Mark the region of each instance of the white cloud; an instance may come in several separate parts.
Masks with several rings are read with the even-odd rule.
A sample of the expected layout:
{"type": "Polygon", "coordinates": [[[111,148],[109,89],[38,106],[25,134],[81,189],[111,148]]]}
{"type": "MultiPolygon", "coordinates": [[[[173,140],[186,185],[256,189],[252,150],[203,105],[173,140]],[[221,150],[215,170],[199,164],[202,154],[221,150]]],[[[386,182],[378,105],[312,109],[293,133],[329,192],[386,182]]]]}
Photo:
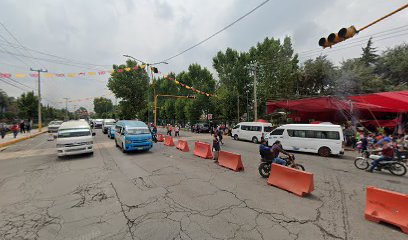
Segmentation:
{"type": "MultiPolygon", "coordinates": [[[[27,47],[86,62],[108,65],[124,62],[123,54],[128,54],[146,61],[159,61],[175,54],[205,38],[244,14],[262,1],[226,0],[222,1],[216,0],[201,1],[183,0],[140,0],[136,1],[128,0],[115,1],[105,0],[66,0],[1,0],[0,5],[0,20],[27,47]]],[[[213,55],[220,50],[231,47],[243,52],[266,37],[282,38],[286,35],[293,37],[294,47],[298,53],[317,48],[316,54],[327,54],[336,63],[344,59],[359,56],[362,45],[337,51],[319,50],[317,43],[318,39],[344,26],[354,25],[360,27],[406,3],[404,0],[387,1],[383,0],[325,1],[321,0],[295,1],[274,0],[269,2],[251,15],[224,32],[202,45],[171,61],[169,65],[159,66],[162,72],[186,70],[189,64],[196,62],[211,69],[213,55]]],[[[58,102],[64,97],[75,99],[102,95],[107,93],[105,82],[108,78],[96,76],[84,78],[43,79],[43,91],[45,98],[58,102]]],[[[408,24],[408,9],[360,33],[355,39],[367,37],[371,34],[408,24]]],[[[28,67],[15,58],[3,53],[0,53],[0,72],[28,73],[28,67]]],[[[90,71],[89,67],[74,67],[41,61],[52,72],[60,72],[64,73],[90,71]]],[[[376,42],[374,37],[374,44],[381,51],[400,43],[406,39],[406,35],[376,42]]],[[[11,95],[17,96],[22,92],[1,82],[0,87],[4,89],[11,95]]],[[[35,79],[19,79],[22,83],[35,87],[35,79]]],[[[38,67],[38,61],[22,58],[29,66],[38,67]]],[[[3,47],[11,51],[0,38],[0,51],[3,47]]],[[[85,107],[92,108],[91,102],[81,102],[85,107]]],[[[7,38],[7,33],[0,28],[0,35],[7,38]]],[[[33,53],[37,57],[51,58],[39,54],[33,53]]],[[[302,60],[310,55],[302,55],[302,60]]],[[[340,44],[333,49],[342,47],[340,44]]]]}

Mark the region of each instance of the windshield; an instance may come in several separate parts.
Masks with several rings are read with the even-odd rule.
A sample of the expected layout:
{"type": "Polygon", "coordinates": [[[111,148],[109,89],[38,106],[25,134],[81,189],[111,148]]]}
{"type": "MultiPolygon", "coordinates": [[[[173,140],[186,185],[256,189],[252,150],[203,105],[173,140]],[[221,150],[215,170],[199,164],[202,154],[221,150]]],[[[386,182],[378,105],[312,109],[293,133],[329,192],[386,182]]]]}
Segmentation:
{"type": "Polygon", "coordinates": [[[132,135],[146,134],[150,134],[150,130],[146,128],[142,128],[140,129],[128,129],[126,130],[127,134],[132,135]]]}
{"type": "Polygon", "coordinates": [[[48,124],[51,125],[60,125],[64,122],[62,121],[52,121],[48,124]]]}
{"type": "Polygon", "coordinates": [[[89,136],[91,135],[91,131],[89,129],[85,128],[83,129],[65,129],[58,132],[58,138],[65,138],[76,137],[89,136]]]}
{"type": "Polygon", "coordinates": [[[115,122],[106,122],[103,124],[108,125],[115,125],[115,122]]]}

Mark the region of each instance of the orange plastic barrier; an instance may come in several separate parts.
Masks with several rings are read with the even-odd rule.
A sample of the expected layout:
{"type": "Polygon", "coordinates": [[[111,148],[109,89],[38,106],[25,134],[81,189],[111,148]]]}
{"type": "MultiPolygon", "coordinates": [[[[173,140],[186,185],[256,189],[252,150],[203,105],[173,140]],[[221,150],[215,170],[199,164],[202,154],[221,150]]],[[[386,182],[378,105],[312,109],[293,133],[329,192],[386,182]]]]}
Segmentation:
{"type": "Polygon", "coordinates": [[[197,141],[195,142],[194,151],[194,155],[204,158],[208,159],[212,159],[213,157],[211,150],[211,148],[210,144],[202,142],[197,141]]]}
{"type": "Polygon", "coordinates": [[[173,138],[170,136],[166,136],[164,139],[164,145],[169,146],[175,146],[174,141],[173,143],[173,138]]]}
{"type": "Polygon", "coordinates": [[[184,152],[189,152],[189,150],[188,143],[186,141],[182,140],[178,140],[178,142],[176,148],[184,152]]]}
{"type": "Polygon", "coordinates": [[[314,190],[314,185],[313,174],[311,173],[295,169],[277,164],[273,163],[271,169],[270,175],[267,182],[269,184],[291,192],[297,195],[302,197],[310,193],[314,190]]]}
{"type": "Polygon", "coordinates": [[[158,142],[163,142],[164,140],[164,138],[162,134],[158,134],[157,139],[158,142]]]}
{"type": "Polygon", "coordinates": [[[377,223],[381,222],[385,222],[399,227],[404,233],[408,234],[408,195],[396,192],[381,189],[370,186],[367,186],[366,191],[366,197],[365,218],[370,221],[376,222],[377,223]]]}
{"type": "Polygon", "coordinates": [[[230,169],[235,171],[239,171],[244,170],[244,167],[241,160],[241,155],[225,151],[220,151],[219,154],[218,159],[218,163],[219,165],[230,169]]]}

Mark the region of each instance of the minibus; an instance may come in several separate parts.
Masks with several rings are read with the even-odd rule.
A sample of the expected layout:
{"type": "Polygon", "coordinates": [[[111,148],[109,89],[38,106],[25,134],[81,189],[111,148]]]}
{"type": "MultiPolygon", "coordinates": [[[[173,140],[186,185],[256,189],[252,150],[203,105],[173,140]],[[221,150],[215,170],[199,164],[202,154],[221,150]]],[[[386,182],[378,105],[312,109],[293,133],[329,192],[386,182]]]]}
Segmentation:
{"type": "Polygon", "coordinates": [[[90,125],[84,121],[69,121],[61,124],[58,130],[57,135],[56,144],[58,158],[59,157],[70,155],[89,153],[93,154],[93,137],[96,133],[92,133],[90,125]]]}
{"type": "Polygon", "coordinates": [[[280,141],[284,150],[317,153],[321,156],[327,157],[332,154],[336,155],[340,154],[344,154],[343,141],[343,132],[340,125],[326,124],[286,124],[274,129],[268,136],[268,145],[271,147],[276,140],[280,141]]]}
{"type": "Polygon", "coordinates": [[[134,120],[120,120],[115,125],[115,142],[116,146],[121,148],[123,152],[133,151],[138,150],[150,150],[153,146],[152,138],[152,134],[149,129],[147,125],[143,122],[134,120]]]}
{"type": "Polygon", "coordinates": [[[231,136],[236,140],[244,140],[251,141],[255,143],[256,143],[260,142],[262,138],[265,138],[266,134],[267,134],[272,131],[273,128],[271,123],[255,122],[242,122],[233,127],[231,136]]]}

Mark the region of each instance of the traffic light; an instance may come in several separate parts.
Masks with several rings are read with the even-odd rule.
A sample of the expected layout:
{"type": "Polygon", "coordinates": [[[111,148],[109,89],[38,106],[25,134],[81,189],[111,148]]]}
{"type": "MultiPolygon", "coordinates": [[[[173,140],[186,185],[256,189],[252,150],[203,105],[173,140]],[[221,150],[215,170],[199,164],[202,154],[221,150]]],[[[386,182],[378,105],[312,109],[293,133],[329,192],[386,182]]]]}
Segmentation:
{"type": "Polygon", "coordinates": [[[152,71],[155,73],[158,73],[158,69],[156,67],[152,67],[152,71]]]}
{"type": "Polygon", "coordinates": [[[321,38],[318,43],[319,45],[320,46],[324,48],[329,47],[330,47],[333,45],[343,41],[347,39],[352,37],[358,33],[357,29],[353,26],[351,26],[347,28],[343,28],[336,34],[337,33],[332,33],[326,38],[321,38]]]}

